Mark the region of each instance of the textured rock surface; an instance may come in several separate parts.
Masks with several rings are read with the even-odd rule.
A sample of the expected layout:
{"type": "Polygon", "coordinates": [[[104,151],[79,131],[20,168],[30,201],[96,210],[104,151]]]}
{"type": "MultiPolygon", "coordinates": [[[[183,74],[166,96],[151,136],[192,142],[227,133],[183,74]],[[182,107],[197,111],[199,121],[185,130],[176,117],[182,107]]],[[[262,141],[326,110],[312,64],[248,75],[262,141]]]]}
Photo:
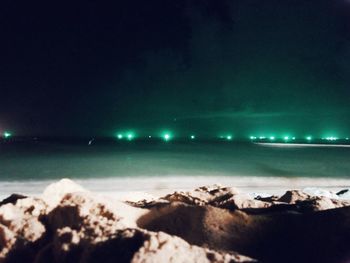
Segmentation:
{"type": "Polygon", "coordinates": [[[91,262],[252,262],[256,261],[271,262],[348,262],[350,258],[350,247],[348,243],[350,236],[350,212],[349,201],[337,197],[345,193],[332,194],[318,190],[323,196],[312,195],[296,190],[288,191],[282,196],[257,197],[238,192],[235,188],[218,186],[202,187],[190,192],[176,192],[153,201],[123,202],[91,193],[69,180],[65,179],[48,187],[40,199],[15,195],[1,203],[0,210],[0,262],[91,262]]]}
{"type": "Polygon", "coordinates": [[[51,184],[46,187],[42,195],[42,197],[51,208],[55,207],[67,193],[69,193],[88,192],[88,191],[78,184],[71,180],[66,178],[64,178],[57,182],[51,184]]]}
{"type": "MultiPolygon", "coordinates": [[[[140,229],[137,224],[137,220],[147,214],[149,210],[136,207],[111,199],[92,194],[70,180],[65,179],[46,188],[42,198],[37,198],[14,196],[4,201],[0,209],[0,261],[7,262],[153,262],[253,262],[250,258],[238,254],[232,251],[220,252],[193,245],[178,237],[160,232],[154,232],[140,229]]],[[[209,192],[208,197],[214,195],[209,192]]]]}
{"type": "Polygon", "coordinates": [[[44,237],[46,230],[44,226],[39,219],[40,215],[45,213],[46,207],[45,203],[42,200],[34,198],[27,198],[23,199],[18,199],[16,204],[8,203],[0,207],[0,260],[8,257],[9,253],[14,252],[23,253],[23,254],[27,253],[31,254],[31,246],[44,237]]]}

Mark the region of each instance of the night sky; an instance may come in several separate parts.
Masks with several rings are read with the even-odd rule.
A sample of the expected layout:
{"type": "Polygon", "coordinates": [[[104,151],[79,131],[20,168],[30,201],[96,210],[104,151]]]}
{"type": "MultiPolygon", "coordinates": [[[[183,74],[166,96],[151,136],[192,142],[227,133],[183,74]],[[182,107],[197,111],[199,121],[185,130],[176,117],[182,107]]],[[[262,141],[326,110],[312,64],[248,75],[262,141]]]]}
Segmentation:
{"type": "Polygon", "coordinates": [[[110,4],[99,1],[46,1],[42,2],[3,0],[0,9],[0,130],[10,130],[19,135],[107,136],[124,129],[131,129],[140,134],[154,133],[161,129],[171,129],[179,134],[196,133],[206,135],[229,132],[237,136],[264,133],[328,136],[350,136],[350,1],[342,0],[264,0],[186,0],[114,1],[110,4]]]}

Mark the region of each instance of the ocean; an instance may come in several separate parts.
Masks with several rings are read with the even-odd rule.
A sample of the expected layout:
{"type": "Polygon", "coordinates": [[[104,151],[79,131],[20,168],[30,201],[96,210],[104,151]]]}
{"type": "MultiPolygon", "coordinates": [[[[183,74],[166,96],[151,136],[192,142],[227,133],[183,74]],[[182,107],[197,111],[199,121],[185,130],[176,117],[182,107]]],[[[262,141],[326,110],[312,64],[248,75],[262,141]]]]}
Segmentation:
{"type": "Polygon", "coordinates": [[[112,191],[129,189],[136,190],[143,190],[151,188],[158,189],[177,186],[184,189],[186,185],[197,183],[220,183],[239,182],[246,187],[257,185],[276,185],[300,180],[315,179],[323,180],[323,186],[350,186],[350,148],[341,146],[310,145],[304,144],[260,144],[245,142],[212,142],[191,141],[187,142],[141,141],[122,142],[110,141],[93,141],[89,146],[87,141],[60,140],[33,141],[0,143],[0,193],[4,195],[14,192],[33,193],[41,190],[47,183],[63,178],[70,178],[99,191],[112,191]]]}

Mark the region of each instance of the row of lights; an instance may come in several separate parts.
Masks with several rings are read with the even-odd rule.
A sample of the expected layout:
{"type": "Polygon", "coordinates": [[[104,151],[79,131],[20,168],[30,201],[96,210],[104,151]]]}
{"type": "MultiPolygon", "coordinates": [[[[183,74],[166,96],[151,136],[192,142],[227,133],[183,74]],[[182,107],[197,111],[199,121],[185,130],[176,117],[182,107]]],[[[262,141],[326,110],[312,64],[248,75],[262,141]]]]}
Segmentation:
{"type": "MultiPolygon", "coordinates": [[[[278,139],[282,139],[286,142],[290,141],[294,141],[298,138],[295,137],[285,136],[281,138],[278,138],[274,136],[267,137],[265,136],[258,136],[260,137],[254,136],[250,136],[249,139],[253,141],[263,140],[267,140],[274,141],[278,139]]],[[[117,140],[121,140],[125,139],[130,141],[134,139],[136,137],[134,133],[130,132],[126,133],[118,133],[117,136],[117,140]]],[[[173,139],[172,133],[168,132],[164,132],[160,137],[161,138],[165,141],[169,141],[169,140],[173,139]]],[[[233,135],[224,135],[226,136],[221,136],[218,138],[230,141],[233,139],[233,135]]],[[[332,141],[336,141],[340,138],[334,137],[325,137],[327,138],[322,138],[322,140],[332,141]]],[[[305,140],[309,141],[313,140],[313,136],[308,136],[304,138],[305,140]]],[[[188,136],[191,140],[195,140],[197,136],[193,135],[188,136]]],[[[148,136],[148,138],[152,139],[152,136],[148,136]]],[[[349,138],[345,138],[345,140],[349,140],[349,138]]]]}
{"type": "MultiPolygon", "coordinates": [[[[267,137],[263,136],[258,137],[254,136],[250,136],[250,139],[253,140],[264,140],[268,139],[272,141],[276,140],[276,137],[274,136],[267,137]]],[[[285,137],[281,138],[285,141],[296,140],[296,137],[283,136],[285,137]]],[[[311,141],[312,139],[312,137],[307,135],[306,140],[311,141]]]]}
{"type": "MultiPolygon", "coordinates": [[[[118,133],[117,135],[117,139],[120,140],[125,139],[130,141],[134,139],[135,139],[136,135],[132,132],[128,132],[126,133],[118,133]]],[[[267,136],[258,136],[260,137],[253,136],[249,136],[250,140],[267,140],[273,141],[277,139],[275,136],[265,137],[267,136]]],[[[172,139],[173,137],[171,133],[169,132],[163,132],[161,136],[163,140],[168,141],[172,139]]],[[[322,140],[332,141],[336,141],[340,139],[340,138],[332,136],[328,137],[322,138],[322,140]]],[[[4,131],[2,135],[3,138],[7,139],[11,137],[12,137],[12,133],[7,131],[4,131]]],[[[296,140],[296,137],[293,137],[285,136],[281,138],[285,141],[292,141],[296,140]]],[[[225,135],[227,136],[220,136],[221,139],[232,140],[234,136],[230,135],[225,135]]],[[[313,139],[312,136],[308,136],[304,138],[308,141],[310,141],[313,139]]],[[[191,136],[189,137],[191,140],[195,140],[197,136],[193,135],[189,135],[191,136]]],[[[152,136],[148,136],[148,138],[152,138],[152,136]]],[[[349,140],[348,136],[345,140],[349,140]]]]}
{"type": "MultiPolygon", "coordinates": [[[[118,133],[116,136],[118,140],[122,140],[125,139],[129,141],[133,140],[136,137],[134,133],[130,132],[126,133],[118,133]]],[[[172,137],[171,133],[165,132],[164,134],[163,132],[162,136],[161,136],[163,140],[168,141],[172,139],[172,137]]],[[[196,138],[193,134],[192,136],[191,134],[190,139],[194,140],[196,138]]],[[[150,135],[147,137],[150,139],[153,137],[150,135]]]]}

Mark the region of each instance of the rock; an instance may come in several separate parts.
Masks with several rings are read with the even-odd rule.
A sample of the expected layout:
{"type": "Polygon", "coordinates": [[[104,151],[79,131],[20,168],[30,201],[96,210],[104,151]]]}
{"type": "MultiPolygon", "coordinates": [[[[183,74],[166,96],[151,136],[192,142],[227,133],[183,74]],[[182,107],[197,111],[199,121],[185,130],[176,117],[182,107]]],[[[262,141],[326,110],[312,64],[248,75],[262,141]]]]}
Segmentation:
{"type": "Polygon", "coordinates": [[[301,191],[297,190],[291,190],[289,191],[288,191],[277,200],[280,202],[282,202],[290,204],[294,204],[298,201],[304,201],[310,199],[311,196],[301,191]]]}
{"type": "Polygon", "coordinates": [[[259,193],[255,192],[248,195],[250,196],[254,199],[265,199],[272,198],[273,196],[273,195],[266,193],[259,193]]]}
{"type": "Polygon", "coordinates": [[[257,195],[259,196],[254,197],[254,199],[266,202],[279,202],[279,198],[281,197],[273,195],[271,196],[261,196],[257,195]]]}
{"type": "Polygon", "coordinates": [[[5,226],[1,224],[0,225],[0,262],[1,262],[5,259],[7,255],[14,245],[16,241],[16,237],[15,233],[11,231],[5,226]]]}
{"type": "Polygon", "coordinates": [[[266,202],[259,200],[254,199],[249,196],[251,195],[245,194],[238,194],[234,195],[230,198],[219,203],[215,204],[215,206],[223,208],[231,209],[232,210],[236,209],[245,210],[250,209],[248,210],[255,209],[268,208],[274,205],[274,203],[272,202],[266,202]]]}
{"type": "Polygon", "coordinates": [[[347,241],[350,237],[350,207],[305,213],[285,211],[255,215],[250,215],[239,210],[231,211],[210,206],[195,206],[182,203],[173,204],[151,209],[150,213],[139,220],[139,226],[154,232],[162,231],[174,236],[181,237],[190,244],[203,247],[207,247],[214,250],[234,251],[265,262],[348,262],[350,255],[347,241]]]}
{"type": "Polygon", "coordinates": [[[139,250],[136,252],[131,261],[133,263],[137,263],[141,262],[145,263],[160,262],[172,262],[176,263],[185,262],[218,262],[222,263],[245,262],[256,262],[255,260],[237,253],[220,253],[209,249],[191,245],[182,239],[175,236],[171,236],[161,232],[156,233],[148,232],[145,237],[145,241],[139,250]]]}
{"type": "Polygon", "coordinates": [[[65,178],[55,183],[53,183],[46,187],[42,195],[42,197],[48,205],[48,206],[52,208],[56,206],[65,195],[69,193],[88,192],[88,191],[78,184],[73,181],[69,179],[65,178]]]}
{"type": "Polygon", "coordinates": [[[350,200],[329,197],[327,193],[322,196],[316,196],[300,191],[288,191],[282,196],[256,197],[240,193],[233,188],[219,186],[201,187],[189,192],[176,192],[151,202],[144,201],[128,204],[88,192],[70,181],[65,180],[45,190],[44,198],[19,198],[15,196],[0,207],[0,262],[33,262],[37,263],[50,262],[78,262],[82,263],[113,262],[252,262],[254,258],[266,262],[346,262],[350,260],[350,255],[347,242],[350,238],[350,206],[350,200]]]}
{"type": "MultiPolygon", "coordinates": [[[[117,205],[107,201],[108,199],[94,198],[92,194],[82,192],[80,193],[70,193],[65,195],[60,202],[47,216],[49,224],[53,232],[54,231],[61,228],[68,227],[82,232],[81,235],[90,239],[90,240],[101,239],[119,229],[136,226],[134,225],[129,225],[127,220],[123,220],[126,215],[118,215],[116,211],[118,210],[117,205]]],[[[139,211],[139,208],[130,208],[130,209],[139,211]]]]}
{"type": "Polygon", "coordinates": [[[200,187],[190,192],[176,192],[172,194],[166,196],[161,198],[170,202],[181,202],[189,204],[197,205],[201,205],[214,204],[228,199],[239,192],[236,189],[231,187],[223,187],[219,185],[210,186],[200,187]]]}
{"type": "Polygon", "coordinates": [[[219,203],[229,199],[234,195],[239,193],[236,188],[230,187],[223,187],[219,185],[214,185],[212,186],[206,186],[200,187],[192,191],[186,192],[176,192],[167,195],[156,200],[149,201],[145,200],[142,200],[138,202],[127,202],[132,205],[138,207],[147,208],[151,208],[155,206],[159,206],[166,205],[172,202],[180,202],[188,204],[197,205],[216,205],[219,203]]]}
{"type": "Polygon", "coordinates": [[[346,199],[350,200],[350,190],[348,189],[344,189],[338,192],[337,193],[338,198],[342,199],[346,199]]]}
{"type": "Polygon", "coordinates": [[[39,253],[36,259],[35,263],[46,262],[74,262],[88,263],[111,262],[130,262],[134,263],[159,262],[229,262],[256,262],[248,257],[237,254],[239,253],[216,252],[209,249],[191,245],[179,237],[174,237],[162,232],[156,233],[148,231],[136,229],[130,229],[118,230],[107,239],[94,243],[85,242],[74,229],[66,228],[60,230],[58,234],[54,239],[52,244],[39,253]]]}
{"type": "Polygon", "coordinates": [[[307,212],[318,211],[337,208],[348,206],[350,205],[350,201],[329,198],[328,196],[334,196],[330,193],[320,191],[319,193],[325,195],[316,196],[312,196],[308,194],[301,191],[295,190],[291,190],[293,191],[288,191],[282,196],[277,200],[280,202],[284,202],[289,204],[293,204],[297,205],[297,210],[301,212],[307,212]]]}
{"type": "Polygon", "coordinates": [[[333,199],[338,199],[339,197],[338,195],[330,191],[324,189],[312,187],[308,187],[303,189],[303,192],[311,196],[316,196],[325,197],[333,199]]]}
{"type": "Polygon", "coordinates": [[[350,206],[350,201],[348,200],[331,199],[326,197],[319,196],[315,196],[307,200],[301,201],[297,201],[298,206],[300,206],[300,209],[305,212],[306,211],[310,212],[311,211],[320,211],[330,209],[339,208],[343,207],[350,206]]]}
{"type": "Polygon", "coordinates": [[[10,252],[17,251],[21,251],[22,254],[31,253],[27,247],[41,239],[44,235],[46,231],[45,227],[38,219],[40,212],[37,212],[40,206],[36,204],[38,200],[31,198],[24,199],[21,199],[17,201],[16,205],[9,203],[0,207],[0,243],[4,243],[0,248],[0,261],[7,257],[10,252]]]}
{"type": "MultiPolygon", "coordinates": [[[[79,222],[81,223],[81,219],[87,219],[100,223],[112,221],[118,224],[117,228],[129,228],[136,227],[136,219],[147,212],[147,210],[133,207],[122,202],[101,196],[97,196],[88,192],[81,192],[79,193],[74,193],[66,194],[54,210],[48,214],[48,219],[50,220],[50,224],[56,229],[62,226],[71,226],[79,222]],[[74,215],[76,212],[77,218],[73,218],[69,223],[69,217],[74,215]],[[77,211],[72,213],[71,211],[77,211]]],[[[86,225],[87,221],[83,223],[86,225]]]]}
{"type": "Polygon", "coordinates": [[[0,202],[0,206],[1,206],[8,203],[14,204],[18,201],[17,200],[21,199],[26,198],[26,196],[18,194],[13,194],[8,197],[4,199],[0,202]]]}

